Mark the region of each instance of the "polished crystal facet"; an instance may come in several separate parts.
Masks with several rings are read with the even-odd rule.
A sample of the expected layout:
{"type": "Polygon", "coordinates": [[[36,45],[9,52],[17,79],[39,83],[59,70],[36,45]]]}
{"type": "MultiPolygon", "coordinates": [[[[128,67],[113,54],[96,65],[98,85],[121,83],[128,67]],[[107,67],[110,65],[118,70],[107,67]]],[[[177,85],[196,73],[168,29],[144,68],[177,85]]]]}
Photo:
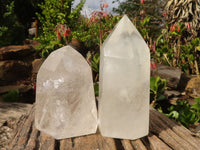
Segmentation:
{"type": "Polygon", "coordinates": [[[75,50],[69,46],[65,46],[51,53],[49,57],[45,61],[42,65],[39,71],[37,76],[36,95],[36,105],[35,124],[38,129],[52,136],[56,139],[60,139],[73,137],[85,135],[95,133],[97,128],[97,113],[95,101],[93,85],[91,69],[85,59],[75,50]]]}
{"type": "Polygon", "coordinates": [[[104,43],[101,49],[100,68],[100,86],[99,109],[100,131],[103,136],[116,138],[127,139],[136,139],[144,136],[148,134],[149,126],[149,97],[150,75],[150,54],[149,49],[147,45],[135,27],[126,15],[119,21],[119,22],[104,43]]]}

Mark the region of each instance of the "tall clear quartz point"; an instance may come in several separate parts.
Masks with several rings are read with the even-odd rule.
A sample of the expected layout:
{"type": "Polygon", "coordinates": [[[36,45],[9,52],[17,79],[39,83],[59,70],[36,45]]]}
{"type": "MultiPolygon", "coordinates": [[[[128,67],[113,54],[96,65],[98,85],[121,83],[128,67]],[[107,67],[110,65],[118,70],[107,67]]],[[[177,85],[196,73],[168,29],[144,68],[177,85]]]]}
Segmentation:
{"type": "Polygon", "coordinates": [[[52,136],[56,139],[61,139],[75,137],[95,133],[97,129],[97,111],[95,101],[94,90],[93,85],[91,68],[83,57],[75,50],[69,46],[65,46],[51,53],[49,57],[45,61],[42,65],[39,71],[37,76],[36,95],[36,101],[35,124],[37,129],[52,136]]]}
{"type": "Polygon", "coordinates": [[[125,139],[129,139],[133,140],[147,135],[149,130],[149,98],[150,76],[150,54],[149,49],[147,45],[140,34],[132,23],[126,15],[118,23],[115,27],[104,43],[101,50],[100,67],[100,83],[99,112],[99,117],[100,123],[99,125],[100,131],[103,136],[117,138],[125,139]]]}

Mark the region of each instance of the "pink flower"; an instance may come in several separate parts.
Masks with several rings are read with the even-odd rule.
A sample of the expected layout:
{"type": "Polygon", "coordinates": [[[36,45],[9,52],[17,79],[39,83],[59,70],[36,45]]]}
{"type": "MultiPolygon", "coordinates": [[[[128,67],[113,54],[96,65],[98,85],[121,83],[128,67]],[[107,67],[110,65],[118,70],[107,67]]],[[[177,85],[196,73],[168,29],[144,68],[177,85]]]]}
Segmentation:
{"type": "Polygon", "coordinates": [[[108,17],[108,15],[105,11],[103,14],[104,17],[108,17]]]}
{"type": "Polygon", "coordinates": [[[91,63],[89,59],[90,58],[86,58],[86,62],[87,61],[90,66],[91,64],[91,63]]]}
{"type": "Polygon", "coordinates": [[[71,31],[69,27],[66,31],[65,29],[65,33],[64,31],[63,36],[68,37],[71,33],[71,31]]]}
{"type": "Polygon", "coordinates": [[[180,32],[180,26],[178,26],[177,31],[180,32]]]}
{"type": "Polygon", "coordinates": [[[190,29],[190,24],[189,25],[188,23],[187,28],[190,29]]]}
{"type": "Polygon", "coordinates": [[[64,27],[64,26],[62,25],[60,26],[63,31],[64,27]]]}
{"type": "Polygon", "coordinates": [[[155,62],[152,64],[153,68],[154,69],[158,68],[157,67],[155,62]]]}
{"type": "Polygon", "coordinates": [[[59,31],[57,31],[57,37],[60,41],[61,39],[61,37],[59,31]]]}
{"type": "Polygon", "coordinates": [[[149,45],[149,48],[152,52],[153,48],[153,45],[149,45]]]}
{"type": "Polygon", "coordinates": [[[92,16],[89,20],[89,22],[93,22],[94,20],[94,18],[92,16]]]}
{"type": "Polygon", "coordinates": [[[34,84],[33,87],[36,92],[36,84],[34,84]]]}
{"type": "Polygon", "coordinates": [[[100,17],[104,15],[104,12],[101,11],[98,13],[100,17]]]}
{"type": "Polygon", "coordinates": [[[110,30],[107,32],[111,33],[113,31],[110,30]]]}
{"type": "Polygon", "coordinates": [[[171,25],[170,30],[171,32],[175,31],[175,25],[171,25]]]}
{"type": "Polygon", "coordinates": [[[105,17],[106,18],[108,18],[108,14],[106,12],[102,11],[95,11],[91,13],[91,16],[89,22],[98,21],[96,20],[101,19],[105,17]]]}
{"type": "Polygon", "coordinates": [[[164,13],[161,15],[166,16],[167,15],[166,12],[162,12],[164,13]]]}
{"type": "Polygon", "coordinates": [[[104,8],[107,8],[108,6],[107,2],[106,4],[105,2],[103,5],[104,8]]]}
{"type": "Polygon", "coordinates": [[[141,0],[141,4],[144,4],[144,0],[141,0]]]}
{"type": "Polygon", "coordinates": [[[156,63],[155,62],[151,62],[150,65],[151,71],[157,68],[156,63]]]}

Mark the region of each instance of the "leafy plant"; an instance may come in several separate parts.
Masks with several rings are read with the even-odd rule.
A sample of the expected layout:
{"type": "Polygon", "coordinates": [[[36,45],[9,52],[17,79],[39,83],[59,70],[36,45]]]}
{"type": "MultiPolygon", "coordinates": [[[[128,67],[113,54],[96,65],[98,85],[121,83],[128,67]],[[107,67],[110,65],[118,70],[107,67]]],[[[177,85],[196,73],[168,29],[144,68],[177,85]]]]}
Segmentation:
{"type": "Polygon", "coordinates": [[[124,0],[122,1],[118,0],[114,0],[114,3],[118,3],[118,7],[113,9],[113,11],[121,15],[126,14],[132,19],[133,19],[136,24],[139,25],[141,20],[142,20],[147,17],[150,17],[151,19],[151,24],[149,24],[148,29],[150,29],[149,35],[151,38],[156,36],[159,35],[160,31],[161,28],[164,21],[162,14],[163,10],[163,8],[167,0],[149,0],[145,1],[135,0],[124,0]]]}
{"type": "Polygon", "coordinates": [[[19,23],[19,22],[15,13],[14,12],[14,1],[12,1],[6,5],[5,6],[5,11],[1,17],[0,15],[0,47],[3,46],[14,44],[21,44],[22,42],[25,38],[25,31],[23,25],[19,23]]]}
{"type": "Polygon", "coordinates": [[[136,26],[145,40],[148,41],[150,40],[149,34],[151,30],[150,29],[149,24],[150,26],[151,17],[147,16],[144,18],[144,19],[139,22],[139,24],[136,23],[136,26]]]}
{"type": "Polygon", "coordinates": [[[97,73],[99,73],[99,67],[100,57],[100,53],[96,53],[93,57],[91,61],[91,64],[92,70],[96,72],[97,73]]]}
{"type": "Polygon", "coordinates": [[[101,10],[99,13],[99,10],[95,16],[95,12],[93,12],[93,16],[92,16],[88,19],[87,19],[83,17],[76,23],[76,30],[73,30],[72,32],[73,38],[76,38],[83,42],[85,46],[89,49],[91,49],[94,51],[99,51],[100,43],[104,41],[114,27],[121,17],[117,16],[113,16],[109,14],[103,13],[101,10]],[[98,14],[102,14],[101,19],[100,18],[98,14]]]}
{"type": "Polygon", "coordinates": [[[182,69],[185,73],[189,74],[191,73],[195,74],[195,72],[198,76],[199,72],[199,67],[198,65],[200,62],[199,56],[200,42],[199,38],[190,39],[192,40],[188,42],[186,38],[185,40],[185,33],[186,29],[184,25],[180,23],[176,23],[176,24],[170,26],[170,28],[167,23],[166,26],[163,30],[163,32],[157,39],[157,57],[158,62],[162,63],[163,64],[167,64],[174,67],[178,67],[182,69]]]}
{"type": "Polygon", "coordinates": [[[94,81],[95,82],[99,81],[98,80],[99,74],[99,69],[100,57],[100,53],[97,52],[92,58],[91,63],[92,70],[94,71],[93,75],[95,76],[94,81]]]}
{"type": "Polygon", "coordinates": [[[199,12],[200,8],[200,4],[199,1],[182,0],[180,1],[172,0],[168,0],[168,1],[165,7],[166,15],[166,20],[171,24],[173,24],[177,22],[181,22],[186,27],[188,26],[187,32],[189,33],[186,35],[185,35],[186,37],[191,36],[192,38],[195,34],[195,36],[199,36],[200,26],[200,24],[198,20],[200,19],[199,12]]]}
{"type": "Polygon", "coordinates": [[[7,102],[17,102],[19,100],[20,96],[19,90],[10,90],[10,91],[2,96],[3,100],[7,102]]]}
{"type": "Polygon", "coordinates": [[[200,116],[199,112],[200,108],[200,98],[194,100],[198,102],[197,103],[192,105],[192,106],[189,105],[187,101],[177,101],[177,105],[173,105],[168,109],[170,113],[168,114],[166,114],[166,116],[175,120],[184,125],[184,126],[188,128],[190,124],[193,124],[199,121],[200,120],[200,116]]]}
{"type": "Polygon", "coordinates": [[[65,45],[57,38],[57,34],[56,27],[61,24],[62,25],[67,25],[70,29],[75,30],[74,24],[76,24],[76,22],[80,16],[80,12],[85,2],[85,0],[81,0],[79,4],[73,9],[71,9],[74,0],[44,0],[44,2],[40,4],[39,5],[39,6],[42,10],[42,14],[38,13],[37,14],[39,20],[42,25],[41,31],[40,32],[40,36],[36,39],[39,40],[41,44],[40,45],[37,49],[41,49],[42,51],[41,56],[43,57],[47,57],[50,53],[56,49],[61,47],[65,45]]]}
{"type": "Polygon", "coordinates": [[[78,30],[73,30],[72,33],[72,37],[78,39],[82,42],[84,43],[84,44],[87,48],[90,54],[87,58],[88,61],[91,66],[92,70],[93,70],[94,82],[96,82],[98,81],[99,73],[99,67],[100,55],[99,53],[100,47],[103,41],[104,41],[121,17],[117,16],[113,16],[108,14],[105,10],[108,6],[106,3],[102,3],[100,7],[101,10],[99,11],[93,11],[89,19],[82,17],[80,18],[79,22],[76,23],[77,27],[75,28],[78,30]]]}
{"type": "Polygon", "coordinates": [[[198,116],[198,117],[200,121],[200,96],[199,98],[195,98],[194,101],[196,101],[196,104],[193,104],[191,107],[191,109],[195,111],[197,116],[198,116]]]}
{"type": "Polygon", "coordinates": [[[199,75],[199,68],[198,64],[200,63],[199,55],[200,49],[199,51],[200,45],[200,39],[198,38],[194,38],[196,39],[192,39],[190,43],[186,45],[183,45],[181,46],[182,52],[180,55],[181,61],[181,65],[180,65],[185,72],[189,74],[190,73],[191,73],[199,75]]]}
{"type": "Polygon", "coordinates": [[[95,96],[99,96],[99,85],[100,84],[96,83],[95,82],[94,87],[95,96]]]}
{"type": "Polygon", "coordinates": [[[165,99],[165,96],[163,95],[166,85],[166,81],[167,83],[166,79],[162,79],[159,77],[151,77],[150,80],[150,99],[152,103],[151,103],[153,107],[155,106],[156,102],[156,101],[160,101],[165,99]]]}
{"type": "Polygon", "coordinates": [[[5,26],[1,26],[0,29],[0,37],[6,33],[8,29],[9,28],[5,26]]]}

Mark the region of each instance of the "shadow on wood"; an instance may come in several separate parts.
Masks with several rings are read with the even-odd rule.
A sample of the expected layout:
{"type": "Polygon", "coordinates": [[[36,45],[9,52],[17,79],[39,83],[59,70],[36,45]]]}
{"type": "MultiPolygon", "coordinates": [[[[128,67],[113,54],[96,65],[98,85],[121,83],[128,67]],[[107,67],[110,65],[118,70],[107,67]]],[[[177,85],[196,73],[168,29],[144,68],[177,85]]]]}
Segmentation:
{"type": "Polygon", "coordinates": [[[60,140],[56,140],[49,136],[37,130],[34,125],[34,113],[35,107],[33,106],[29,114],[21,116],[17,124],[18,127],[10,144],[8,149],[13,150],[146,150],[150,149],[155,150],[168,150],[172,149],[179,150],[184,149],[191,150],[195,150],[199,149],[200,145],[200,139],[192,136],[189,130],[166,117],[152,108],[150,108],[150,131],[149,135],[140,139],[134,140],[125,140],[102,137],[98,131],[96,134],[79,137],[60,140]]]}

